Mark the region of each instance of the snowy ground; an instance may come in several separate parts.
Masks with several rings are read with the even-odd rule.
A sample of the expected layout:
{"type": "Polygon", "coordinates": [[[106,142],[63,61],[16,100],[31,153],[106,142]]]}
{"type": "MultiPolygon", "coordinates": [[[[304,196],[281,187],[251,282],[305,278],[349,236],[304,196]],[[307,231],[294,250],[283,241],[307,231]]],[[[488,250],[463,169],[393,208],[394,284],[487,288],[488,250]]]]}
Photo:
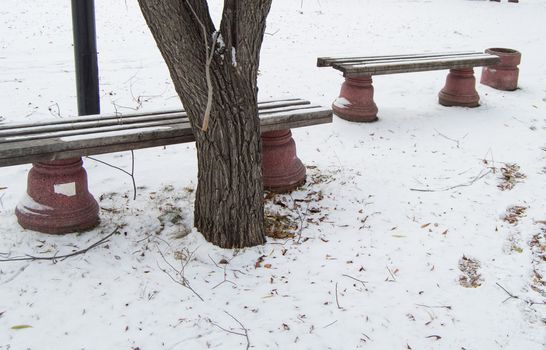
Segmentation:
{"type": "MultiPolygon", "coordinates": [[[[130,177],[101,164],[86,159],[90,188],[100,202],[102,223],[97,229],[81,234],[56,237],[23,230],[17,224],[13,209],[25,190],[28,165],[0,170],[0,259],[28,254],[51,256],[85,248],[120,227],[108,243],[64,261],[0,262],[0,349],[246,349],[247,341],[253,349],[543,349],[546,344],[546,264],[546,69],[544,65],[546,1],[524,0],[518,3],[454,0],[303,0],[274,0],[263,49],[260,82],[261,98],[297,96],[328,106],[338,94],[342,78],[335,70],[315,68],[316,57],[340,54],[388,54],[510,47],[523,52],[519,91],[503,92],[478,84],[482,105],[475,109],[440,107],[435,96],[444,83],[446,71],[376,77],[374,81],[380,122],[362,125],[335,119],[333,124],[293,130],[300,157],[309,168],[309,183],[298,192],[270,199],[269,213],[278,219],[285,215],[294,228],[294,238],[271,239],[262,247],[235,251],[219,249],[207,243],[198,232],[191,231],[193,191],[196,184],[196,162],[193,144],[136,151],[137,200],[133,202],[130,177]],[[181,270],[196,293],[172,281],[181,270]]],[[[69,1],[3,0],[0,12],[0,115],[7,121],[35,120],[76,114],[69,1]]],[[[168,75],[134,0],[96,0],[101,82],[102,112],[151,110],[180,106],[168,75]]],[[[127,170],[130,166],[130,154],[124,153],[99,157],[127,170]]]]}

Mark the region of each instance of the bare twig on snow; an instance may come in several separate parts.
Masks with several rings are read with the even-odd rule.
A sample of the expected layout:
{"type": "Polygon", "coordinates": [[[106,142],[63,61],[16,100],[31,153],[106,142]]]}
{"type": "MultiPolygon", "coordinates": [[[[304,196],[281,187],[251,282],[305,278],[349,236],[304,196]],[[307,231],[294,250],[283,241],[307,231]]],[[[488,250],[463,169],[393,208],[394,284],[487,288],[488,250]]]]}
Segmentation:
{"type": "Polygon", "coordinates": [[[160,266],[158,262],[156,262],[161,271],[162,271],[174,282],[188,289],[202,301],[204,302],[204,299],[193,289],[188,280],[185,276],[185,269],[188,264],[191,260],[192,257],[196,250],[188,254],[186,261],[182,263],[182,265],[180,269],[175,268],[166,258],[161,250],[157,245],[159,254],[167,265],[175,272],[175,276],[171,275],[168,271],[160,266]]]}
{"type": "Polygon", "coordinates": [[[68,258],[87,253],[89,251],[94,248],[104,244],[108,242],[110,237],[119,232],[119,227],[115,227],[117,228],[112,232],[98,241],[94,243],[86,248],[69,254],[48,256],[44,257],[30,255],[28,254],[22,257],[16,257],[12,258],[0,259],[0,262],[27,261],[44,260],[49,260],[55,262],[60,260],[62,261],[68,258]]]}
{"type": "Polygon", "coordinates": [[[126,174],[131,177],[133,188],[133,200],[136,200],[137,192],[137,188],[134,174],[135,172],[135,160],[134,151],[130,149],[131,155],[131,172],[129,172],[121,168],[103,161],[93,157],[87,156],[86,158],[92,160],[110,167],[120,171],[126,174]]]}
{"type": "Polygon", "coordinates": [[[362,284],[365,290],[367,291],[366,282],[349,275],[345,274],[342,274],[342,276],[349,278],[362,284]]]}
{"type": "Polygon", "coordinates": [[[441,189],[424,189],[410,188],[411,191],[424,192],[439,192],[448,191],[456,188],[463,187],[471,186],[472,185],[479,180],[483,178],[492,172],[491,168],[487,171],[485,173],[482,169],[479,174],[470,181],[467,183],[460,184],[453,186],[448,187],[441,189]]]}
{"type": "Polygon", "coordinates": [[[228,333],[237,335],[245,337],[247,342],[246,349],[247,350],[250,348],[250,340],[248,334],[248,329],[236,318],[232,315],[226,311],[224,311],[227,315],[231,317],[235,322],[237,322],[243,331],[244,332],[239,332],[227,329],[223,327],[209,319],[209,322],[213,325],[222,330],[228,333]]]}
{"type": "Polygon", "coordinates": [[[344,309],[340,306],[338,296],[338,284],[336,281],[335,288],[335,298],[337,306],[337,308],[342,310],[344,309]]]}

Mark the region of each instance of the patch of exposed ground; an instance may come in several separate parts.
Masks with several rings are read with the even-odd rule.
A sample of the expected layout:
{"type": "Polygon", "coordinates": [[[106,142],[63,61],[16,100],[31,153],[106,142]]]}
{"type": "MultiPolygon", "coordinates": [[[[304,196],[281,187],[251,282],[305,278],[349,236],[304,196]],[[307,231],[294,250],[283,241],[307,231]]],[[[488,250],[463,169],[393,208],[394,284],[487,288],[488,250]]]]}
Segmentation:
{"type": "Polygon", "coordinates": [[[321,185],[336,181],[340,181],[337,176],[342,173],[340,169],[328,170],[321,170],[314,166],[307,166],[307,179],[305,184],[294,192],[285,194],[278,194],[266,191],[264,196],[265,200],[265,230],[268,237],[279,239],[296,239],[298,242],[308,240],[301,237],[302,230],[310,225],[319,225],[321,222],[328,221],[328,214],[331,209],[324,203],[324,199],[332,197],[334,195],[324,193],[321,189],[321,185]]]}
{"type": "Polygon", "coordinates": [[[546,282],[545,278],[546,272],[546,220],[542,221],[538,221],[537,223],[540,227],[539,232],[532,236],[531,240],[528,242],[531,249],[532,257],[532,279],[530,287],[546,299],[546,282]]]}
{"type": "Polygon", "coordinates": [[[509,207],[503,218],[503,220],[513,225],[516,225],[522,217],[524,217],[528,207],[518,205],[514,205],[514,206],[509,207]]]}
{"type": "Polygon", "coordinates": [[[459,277],[459,284],[466,288],[476,288],[482,285],[483,280],[480,273],[479,274],[479,269],[481,266],[480,262],[476,259],[469,257],[463,255],[458,264],[459,269],[462,273],[459,277]]]}
{"type": "Polygon", "coordinates": [[[501,182],[496,186],[503,191],[510,190],[514,188],[517,183],[521,183],[527,176],[520,171],[520,167],[516,164],[512,163],[507,163],[502,167],[500,169],[501,175],[500,180],[501,182]]]}
{"type": "Polygon", "coordinates": [[[126,226],[125,218],[129,217],[144,216],[152,216],[158,220],[159,225],[151,226],[147,229],[153,229],[153,232],[143,232],[147,234],[154,234],[158,235],[164,233],[172,235],[175,238],[180,238],[185,236],[190,233],[192,228],[191,221],[191,214],[193,199],[193,188],[186,188],[180,189],[170,185],[166,185],[157,191],[145,192],[145,187],[140,187],[136,204],[131,203],[133,200],[128,193],[123,194],[114,192],[102,194],[99,198],[99,204],[102,212],[103,220],[108,220],[117,226],[121,228],[126,226]],[[145,201],[140,200],[145,197],[145,201]]]}

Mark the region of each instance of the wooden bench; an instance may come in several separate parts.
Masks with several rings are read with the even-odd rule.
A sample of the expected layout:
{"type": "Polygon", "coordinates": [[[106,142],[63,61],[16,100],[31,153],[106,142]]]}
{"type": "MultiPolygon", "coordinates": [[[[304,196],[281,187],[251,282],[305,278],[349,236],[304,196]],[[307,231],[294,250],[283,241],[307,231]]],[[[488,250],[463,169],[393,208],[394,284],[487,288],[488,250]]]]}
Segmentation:
{"type": "MultiPolygon", "coordinates": [[[[87,189],[87,177],[80,157],[108,153],[189,142],[193,142],[194,138],[186,112],[181,110],[151,113],[137,113],[122,115],[99,115],[47,120],[37,123],[0,123],[0,167],[29,163],[34,163],[28,178],[27,194],[17,207],[16,212],[19,222],[23,227],[47,233],[63,233],[87,229],[98,224],[98,205],[87,189]]],[[[275,191],[283,191],[295,188],[305,181],[305,168],[297,156],[290,129],[332,122],[332,110],[301,99],[286,99],[261,102],[258,105],[262,136],[264,186],[275,191]]]]}
{"type": "Polygon", "coordinates": [[[475,88],[474,67],[496,65],[500,60],[498,56],[480,52],[454,52],[450,53],[437,53],[379,56],[355,57],[319,57],[317,63],[317,67],[332,67],[342,72],[345,78],[339,97],[335,100],[332,106],[335,114],[346,120],[362,122],[371,122],[377,120],[377,107],[373,99],[372,75],[381,75],[450,69],[445,86],[439,93],[439,103],[445,106],[454,106],[475,107],[479,106],[479,96],[475,88]]]}

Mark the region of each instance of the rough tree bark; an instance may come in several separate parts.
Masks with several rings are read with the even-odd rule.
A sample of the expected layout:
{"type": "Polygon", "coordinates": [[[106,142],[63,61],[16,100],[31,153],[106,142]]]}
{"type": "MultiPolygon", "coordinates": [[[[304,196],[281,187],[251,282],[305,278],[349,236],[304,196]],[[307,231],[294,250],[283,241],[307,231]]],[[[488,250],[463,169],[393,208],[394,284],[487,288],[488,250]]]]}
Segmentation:
{"type": "Polygon", "coordinates": [[[139,0],[141,10],[169,69],[172,80],[191,122],[196,141],[198,161],[198,182],[194,213],[194,225],[211,243],[227,248],[252,246],[265,243],[263,221],[263,187],[261,169],[261,150],[260,127],[257,106],[257,75],[259,63],[259,54],[264,34],[266,18],[273,0],[225,0],[219,31],[216,29],[210,16],[207,0],[139,0]],[[210,109],[210,119],[205,117],[205,111],[210,109]],[[208,122],[208,128],[202,126],[208,122]]]}

